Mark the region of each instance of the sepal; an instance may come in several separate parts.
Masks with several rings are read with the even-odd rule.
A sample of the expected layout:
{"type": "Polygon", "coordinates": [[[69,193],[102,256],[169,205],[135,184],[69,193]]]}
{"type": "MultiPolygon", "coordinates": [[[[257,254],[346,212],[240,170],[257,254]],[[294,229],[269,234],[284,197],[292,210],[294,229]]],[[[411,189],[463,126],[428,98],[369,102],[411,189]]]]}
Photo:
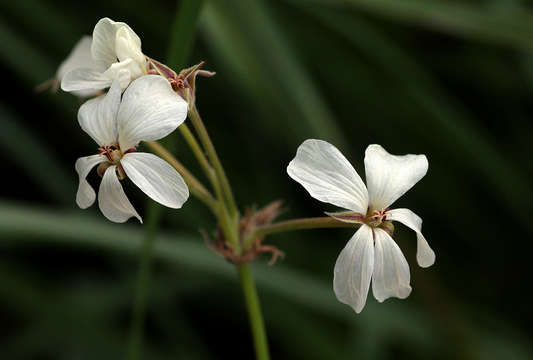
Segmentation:
{"type": "Polygon", "coordinates": [[[349,223],[363,224],[364,222],[364,216],[361,214],[357,212],[349,211],[343,211],[341,212],[325,212],[325,214],[339,221],[349,223]]]}

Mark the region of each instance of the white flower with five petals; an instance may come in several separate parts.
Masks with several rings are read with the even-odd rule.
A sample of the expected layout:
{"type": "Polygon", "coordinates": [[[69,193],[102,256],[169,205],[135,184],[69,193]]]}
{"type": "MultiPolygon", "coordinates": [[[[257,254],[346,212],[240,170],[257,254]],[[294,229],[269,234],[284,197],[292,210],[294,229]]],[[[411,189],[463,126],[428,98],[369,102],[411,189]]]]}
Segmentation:
{"type": "Polygon", "coordinates": [[[131,204],[125,194],[119,180],[127,177],[145,193],[154,200],[168,207],[180,208],[187,199],[190,192],[180,174],[169,164],[155,155],[148,153],[136,152],[136,148],[140,141],[153,141],[163,138],[173,131],[185,120],[187,113],[187,103],[173,91],[167,80],[158,75],[146,75],[132,82],[121,98],[121,89],[118,80],[114,81],[107,94],[90,100],[82,105],[78,114],[78,119],[82,128],[99,146],[99,154],[80,158],[76,161],[75,168],[79,176],[79,187],[77,192],[76,201],[79,207],[85,209],[94,203],[96,195],[86,178],[93,167],[99,164],[98,172],[102,177],[98,195],[99,206],[103,214],[110,220],[116,222],[124,222],[133,216],[143,221],[131,204]]]}
{"type": "Polygon", "coordinates": [[[61,87],[64,91],[99,90],[110,87],[114,80],[118,78],[123,91],[130,82],[147,73],[147,63],[145,55],[141,52],[141,40],[133,30],[126,24],[122,22],[115,22],[108,18],[103,18],[96,25],[94,29],[90,49],[91,60],[87,59],[86,64],[94,63],[94,66],[85,66],[80,62],[80,67],[72,69],[62,76],[61,87]]]}
{"type": "Polygon", "coordinates": [[[315,199],[335,205],[349,211],[327,214],[341,221],[362,224],[339,255],[334,268],[334,291],[338,300],[350,306],[358,313],[364,308],[371,281],[374,296],[380,303],[390,297],[406,298],[411,292],[409,266],[399,247],[392,238],[392,225],[389,221],[399,221],[417,233],[417,262],[422,267],[432,266],[436,256],[421,233],[422,219],[408,209],[388,209],[392,204],[422,178],[427,173],[428,163],[425,155],[411,155],[397,156],[389,154],[379,145],[371,145],[367,147],[364,159],[367,187],[353,167],[337,148],[327,142],[319,140],[307,140],[298,148],[296,157],[291,161],[287,169],[289,176],[301,184],[315,199]]]}

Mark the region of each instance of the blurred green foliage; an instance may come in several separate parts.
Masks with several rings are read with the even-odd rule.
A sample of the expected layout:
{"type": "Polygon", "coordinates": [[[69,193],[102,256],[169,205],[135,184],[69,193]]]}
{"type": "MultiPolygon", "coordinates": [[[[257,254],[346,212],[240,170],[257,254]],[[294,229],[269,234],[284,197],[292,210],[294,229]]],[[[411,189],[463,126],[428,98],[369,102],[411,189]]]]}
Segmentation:
{"type": "MultiPolygon", "coordinates": [[[[533,80],[533,9],[525,1],[495,0],[444,1],[428,0],[284,0],[272,1],[206,0],[202,7],[166,1],[94,1],[90,3],[28,0],[0,3],[0,68],[4,77],[0,113],[0,144],[4,163],[0,215],[0,359],[118,359],[126,355],[140,253],[146,229],[133,221],[120,225],[107,222],[95,206],[83,212],[74,206],[77,177],[73,168],[75,158],[93,153],[96,145],[79,129],[75,114],[81,102],[69,94],[34,93],[34,87],[51,77],[77,40],[103,16],[126,22],[142,37],[144,53],[178,67],[206,61],[206,69],[217,71],[216,77],[199,80],[197,103],[232,183],[240,208],[284,198],[287,210],[282,218],[318,216],[330,208],[311,199],[284,171],[300,143],[308,137],[320,138],[336,144],[362,175],[363,151],[369,143],[380,143],[393,154],[426,153],[430,164],[428,175],[396,205],[411,208],[424,219],[424,233],[438,256],[435,266],[421,270],[414,261],[414,234],[398,225],[395,236],[411,265],[413,293],[405,300],[390,299],[380,305],[371,297],[360,316],[336,301],[331,287],[333,263],[353,230],[318,230],[273,236],[268,240],[286,253],[284,260],[270,268],[262,257],[254,266],[274,359],[530,359],[533,355],[531,343],[531,281],[530,258],[533,227],[527,211],[533,201],[531,149],[533,80]]],[[[247,359],[253,357],[247,320],[234,269],[205,246],[197,229],[215,230],[213,217],[193,198],[180,211],[161,211],[160,234],[155,238],[145,320],[144,359],[247,359]]],[[[167,141],[182,161],[205,181],[178,133],[167,141]]],[[[126,192],[142,215],[158,216],[140,192],[126,185],[126,192]]]]}

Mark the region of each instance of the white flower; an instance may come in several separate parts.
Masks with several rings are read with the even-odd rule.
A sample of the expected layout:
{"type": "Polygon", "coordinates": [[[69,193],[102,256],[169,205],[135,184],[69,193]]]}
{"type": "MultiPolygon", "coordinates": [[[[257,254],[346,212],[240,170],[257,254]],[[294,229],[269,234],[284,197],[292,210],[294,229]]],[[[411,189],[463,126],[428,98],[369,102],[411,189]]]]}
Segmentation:
{"type": "Polygon", "coordinates": [[[119,79],[122,90],[126,88],[130,82],[147,73],[146,57],[141,50],[141,40],[127,24],[113,21],[108,18],[103,18],[96,25],[93,32],[91,47],[91,58],[94,63],[95,67],[87,66],[82,64],[78,67],[70,70],[62,77],[61,88],[65,91],[96,90],[100,90],[111,86],[115,78],[119,79]]]}
{"type": "MultiPolygon", "coordinates": [[[[71,71],[78,68],[83,68],[91,70],[97,70],[97,67],[91,55],[92,36],[83,36],[76,44],[68,56],[60,65],[56,73],[56,81],[55,90],[65,75],[71,71]]],[[[73,91],[74,95],[81,97],[89,97],[97,94],[100,90],[90,89],[85,89],[81,90],[73,91]]]]}
{"type": "Polygon", "coordinates": [[[99,146],[99,154],[80,158],[76,161],[75,168],[79,176],[79,185],[76,200],[79,207],[85,209],[93,204],[96,197],[95,192],[86,179],[92,168],[99,163],[98,172],[102,177],[98,197],[99,206],[103,214],[110,220],[116,222],[124,222],[134,215],[142,222],[141,218],[130,203],[124,192],[119,180],[127,177],[152,199],[168,207],[180,208],[187,199],[189,192],[185,182],[172,166],[155,155],[148,153],[136,152],[136,147],[140,141],[153,141],[164,137],[173,131],[185,120],[187,112],[187,103],[173,91],[167,80],[158,75],[147,75],[133,81],[124,93],[121,100],[121,90],[118,80],[114,81],[107,94],[90,100],[82,105],[78,114],[78,119],[81,126],[99,146]]]}
{"type": "Polygon", "coordinates": [[[326,142],[319,140],[307,140],[298,148],[296,157],[291,161],[287,169],[289,176],[301,184],[314,198],[349,210],[348,212],[327,214],[341,221],[362,224],[340,254],[336,262],[334,272],[334,291],[338,300],[350,306],[358,313],[362,310],[365,304],[371,280],[374,297],[380,302],[390,297],[406,298],[411,293],[409,266],[400,249],[391,237],[393,227],[390,221],[399,221],[417,233],[417,262],[422,267],[432,266],[436,256],[421,233],[422,219],[408,209],[388,209],[392,204],[422,178],[427,173],[428,163],[425,155],[415,155],[395,156],[388,153],[379,145],[368,145],[365,155],[366,186],[352,166],[336,147],[326,142]]]}

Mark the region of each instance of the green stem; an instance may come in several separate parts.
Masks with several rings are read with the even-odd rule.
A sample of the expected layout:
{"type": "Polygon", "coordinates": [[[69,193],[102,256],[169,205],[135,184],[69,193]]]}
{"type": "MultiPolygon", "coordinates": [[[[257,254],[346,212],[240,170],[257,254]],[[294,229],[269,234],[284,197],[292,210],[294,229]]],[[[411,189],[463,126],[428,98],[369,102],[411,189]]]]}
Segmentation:
{"type": "Polygon", "coordinates": [[[256,356],[256,360],[267,360],[270,358],[269,354],[267,338],[260,305],[255,284],[249,263],[237,265],[240,282],[242,287],[249,318],[253,339],[256,356]]]}
{"type": "Polygon", "coordinates": [[[237,221],[238,217],[238,209],[235,202],[230,184],[220,161],[214,146],[203,123],[195,105],[193,105],[189,110],[189,117],[204,147],[216,173],[217,178],[221,185],[223,194],[231,216],[234,221],[237,221]]]}
{"type": "Polygon", "coordinates": [[[215,172],[211,165],[209,163],[202,149],[196,139],[194,135],[190,130],[186,124],[182,124],[179,129],[189,146],[204,171],[215,191],[218,200],[223,201],[221,188],[215,172]]]}
{"type": "Polygon", "coordinates": [[[312,218],[308,218],[294,219],[258,227],[253,230],[244,241],[243,246],[244,250],[248,249],[256,238],[259,237],[277,233],[298,230],[321,228],[332,228],[353,227],[359,225],[354,223],[342,222],[331,217],[316,217],[312,218]]]}
{"type": "Polygon", "coordinates": [[[158,204],[152,203],[147,224],[146,236],[143,240],[140,258],[139,270],[138,272],[136,290],[133,308],[130,332],[130,341],[128,355],[128,360],[138,360],[142,358],[142,348],[143,330],[148,289],[150,274],[150,267],[157,229],[159,214],[161,208],[158,204]]]}

